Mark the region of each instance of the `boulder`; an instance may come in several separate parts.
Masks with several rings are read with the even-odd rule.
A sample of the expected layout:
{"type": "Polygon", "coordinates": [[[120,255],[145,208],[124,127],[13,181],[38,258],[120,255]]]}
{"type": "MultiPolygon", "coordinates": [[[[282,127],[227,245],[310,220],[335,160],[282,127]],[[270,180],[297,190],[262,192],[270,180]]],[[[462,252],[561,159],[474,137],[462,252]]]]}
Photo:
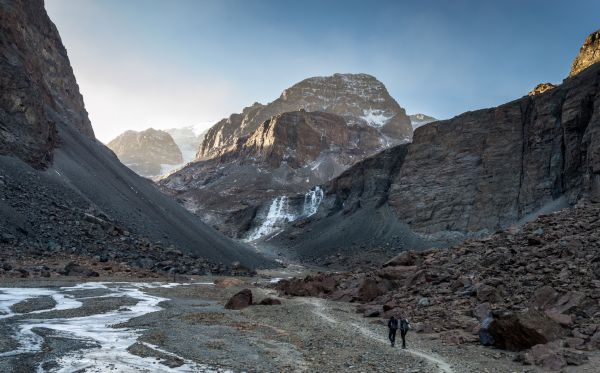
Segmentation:
{"type": "Polygon", "coordinates": [[[216,287],[221,288],[227,288],[236,286],[240,286],[244,284],[244,281],[238,278],[235,278],[230,277],[226,278],[221,278],[214,281],[216,287]]]}
{"type": "Polygon", "coordinates": [[[489,308],[489,304],[487,303],[481,303],[483,304],[479,304],[473,309],[472,313],[475,318],[481,322],[482,321],[492,316],[492,315],[489,308]]]}
{"type": "Polygon", "coordinates": [[[259,305],[281,305],[281,301],[278,299],[268,297],[266,298],[265,298],[259,302],[259,305]]]}
{"type": "Polygon", "coordinates": [[[379,296],[385,293],[385,289],[380,286],[379,282],[372,278],[368,278],[363,281],[360,287],[357,295],[359,300],[365,302],[369,302],[373,300],[379,296]]]}
{"type": "Polygon", "coordinates": [[[563,355],[566,361],[567,365],[572,365],[577,366],[582,365],[588,362],[589,360],[588,356],[584,353],[579,351],[575,351],[570,349],[566,349],[564,350],[563,351],[563,355]]]}
{"type": "Polygon", "coordinates": [[[544,344],[562,337],[566,336],[567,330],[543,313],[535,310],[531,310],[521,313],[509,313],[493,319],[489,324],[487,331],[493,339],[493,345],[499,348],[514,351],[521,351],[532,347],[539,344],[544,344]]]}
{"type": "Polygon", "coordinates": [[[250,289],[244,289],[231,297],[228,301],[225,306],[226,309],[239,310],[247,307],[252,305],[252,293],[250,289]]]}
{"type": "Polygon", "coordinates": [[[572,324],[574,317],[571,315],[564,314],[549,310],[545,312],[546,315],[553,320],[560,324],[564,326],[569,326],[572,324]]]}
{"type": "Polygon", "coordinates": [[[382,309],[380,306],[375,305],[371,305],[364,307],[363,313],[364,317],[379,317],[382,313],[382,309]]]}
{"type": "Polygon", "coordinates": [[[553,288],[549,286],[544,286],[537,289],[534,293],[531,302],[532,307],[538,310],[545,310],[551,307],[555,303],[559,295],[557,291],[553,288]]]}
{"type": "Polygon", "coordinates": [[[585,297],[585,295],[579,292],[569,292],[563,295],[562,295],[557,299],[555,303],[551,305],[548,309],[554,312],[559,313],[568,313],[572,311],[578,307],[583,301],[585,297]]]}
{"type": "Polygon", "coordinates": [[[414,266],[416,263],[416,259],[415,255],[411,252],[409,251],[405,251],[394,257],[387,262],[383,264],[383,267],[394,266],[414,266]]]}
{"type": "Polygon", "coordinates": [[[390,280],[402,280],[406,279],[415,273],[417,269],[417,266],[386,266],[386,267],[378,271],[377,274],[379,277],[390,280]]]}
{"type": "Polygon", "coordinates": [[[484,302],[496,303],[501,301],[501,297],[497,288],[486,284],[482,284],[477,289],[477,300],[484,302]]]}
{"type": "Polygon", "coordinates": [[[98,277],[99,273],[86,267],[80,265],[73,262],[69,262],[60,273],[61,274],[66,276],[70,276],[93,277],[98,277]]]}
{"type": "Polygon", "coordinates": [[[535,364],[541,367],[545,370],[550,371],[559,371],[567,365],[567,361],[560,351],[556,350],[545,344],[540,345],[536,345],[532,347],[530,352],[531,358],[535,364]]]}
{"type": "Polygon", "coordinates": [[[417,333],[423,333],[427,334],[434,333],[434,330],[431,324],[427,323],[419,322],[421,323],[416,323],[412,326],[412,330],[413,330],[417,333]]]}

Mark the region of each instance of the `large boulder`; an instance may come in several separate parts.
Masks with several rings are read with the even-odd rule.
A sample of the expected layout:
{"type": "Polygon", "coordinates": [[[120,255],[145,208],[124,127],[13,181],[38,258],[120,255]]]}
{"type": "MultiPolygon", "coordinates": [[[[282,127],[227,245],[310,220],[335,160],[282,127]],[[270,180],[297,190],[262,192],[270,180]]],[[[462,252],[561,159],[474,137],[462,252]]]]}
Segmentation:
{"type": "Polygon", "coordinates": [[[417,266],[388,266],[378,271],[377,275],[382,278],[390,280],[402,280],[406,279],[417,271],[417,266]]]}
{"type": "Polygon", "coordinates": [[[318,274],[313,276],[308,276],[303,279],[294,278],[289,280],[282,280],[277,283],[276,288],[286,295],[299,296],[318,296],[324,294],[331,294],[337,289],[337,281],[333,276],[321,273],[318,274]]]}
{"type": "Polygon", "coordinates": [[[369,302],[373,300],[379,296],[385,293],[386,291],[376,279],[370,278],[366,278],[363,282],[358,290],[358,294],[357,295],[359,300],[363,302],[369,302]]]}
{"type": "Polygon", "coordinates": [[[98,277],[99,273],[86,267],[85,267],[73,262],[69,262],[60,273],[63,275],[68,276],[92,277],[98,277]]]}
{"type": "Polygon", "coordinates": [[[544,344],[562,337],[566,336],[567,330],[558,323],[543,313],[535,310],[531,310],[521,313],[511,313],[503,315],[493,319],[489,324],[487,331],[493,339],[493,345],[499,348],[514,351],[521,351],[532,347],[539,344],[544,344]]]}
{"type": "Polygon", "coordinates": [[[231,297],[225,306],[226,309],[239,310],[247,307],[252,305],[252,293],[250,289],[244,289],[231,297]]]}

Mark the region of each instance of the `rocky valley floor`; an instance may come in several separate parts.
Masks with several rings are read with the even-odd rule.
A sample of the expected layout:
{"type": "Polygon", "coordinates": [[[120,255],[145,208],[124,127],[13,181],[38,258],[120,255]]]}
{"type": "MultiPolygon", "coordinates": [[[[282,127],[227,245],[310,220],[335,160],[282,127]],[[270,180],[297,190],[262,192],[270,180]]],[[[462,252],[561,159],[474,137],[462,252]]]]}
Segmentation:
{"type": "MultiPolygon", "coordinates": [[[[3,280],[0,291],[0,371],[29,372],[41,367],[43,371],[126,371],[205,372],[338,372],[342,371],[373,372],[536,372],[541,369],[514,362],[515,354],[488,347],[473,345],[456,345],[445,342],[438,334],[408,333],[408,349],[392,348],[387,342],[387,328],[384,322],[357,314],[354,304],[307,297],[281,298],[269,287],[270,279],[265,276],[250,278],[196,278],[185,284],[162,282],[124,282],[117,278],[102,278],[102,282],[79,283],[76,279],[61,280],[51,279],[3,280]],[[279,298],[281,305],[254,305],[238,311],[225,309],[226,300],[243,288],[252,289],[255,304],[266,297],[279,298]]],[[[589,364],[577,367],[568,367],[565,372],[593,372],[600,361],[600,356],[591,354],[589,364]]]]}

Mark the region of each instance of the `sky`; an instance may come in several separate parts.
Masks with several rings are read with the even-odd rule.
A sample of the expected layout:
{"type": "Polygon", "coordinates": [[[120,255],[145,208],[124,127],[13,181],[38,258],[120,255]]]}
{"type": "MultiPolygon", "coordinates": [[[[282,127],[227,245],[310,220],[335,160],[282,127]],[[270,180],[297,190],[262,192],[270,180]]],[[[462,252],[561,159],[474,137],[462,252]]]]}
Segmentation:
{"type": "Polygon", "coordinates": [[[600,27],[600,0],[518,0],[388,1],[314,0],[46,0],[46,9],[57,27],[67,50],[97,137],[106,143],[127,129],[167,128],[197,125],[206,127],[255,102],[267,103],[277,98],[284,89],[308,77],[330,75],[334,73],[369,73],[386,85],[389,92],[408,113],[424,113],[440,119],[450,118],[463,112],[497,105],[521,97],[541,82],[559,83],[568,75],[571,63],[587,35],[600,27]]]}

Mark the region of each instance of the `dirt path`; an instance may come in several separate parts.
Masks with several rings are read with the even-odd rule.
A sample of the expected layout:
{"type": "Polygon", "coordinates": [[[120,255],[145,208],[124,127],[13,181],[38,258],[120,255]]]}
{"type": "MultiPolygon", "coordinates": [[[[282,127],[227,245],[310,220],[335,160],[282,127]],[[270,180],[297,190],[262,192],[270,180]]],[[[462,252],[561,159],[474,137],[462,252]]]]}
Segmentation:
{"type": "MultiPolygon", "coordinates": [[[[341,323],[328,313],[327,301],[322,299],[314,298],[302,298],[302,301],[313,306],[313,313],[329,323],[346,325],[347,329],[351,327],[355,330],[358,330],[360,333],[368,338],[376,340],[387,345],[389,342],[383,337],[369,328],[356,322],[346,323],[341,323]]],[[[419,350],[408,348],[409,349],[399,350],[400,353],[408,353],[420,358],[427,360],[431,364],[437,367],[440,372],[447,373],[453,373],[453,371],[450,364],[439,357],[419,350]]]]}

